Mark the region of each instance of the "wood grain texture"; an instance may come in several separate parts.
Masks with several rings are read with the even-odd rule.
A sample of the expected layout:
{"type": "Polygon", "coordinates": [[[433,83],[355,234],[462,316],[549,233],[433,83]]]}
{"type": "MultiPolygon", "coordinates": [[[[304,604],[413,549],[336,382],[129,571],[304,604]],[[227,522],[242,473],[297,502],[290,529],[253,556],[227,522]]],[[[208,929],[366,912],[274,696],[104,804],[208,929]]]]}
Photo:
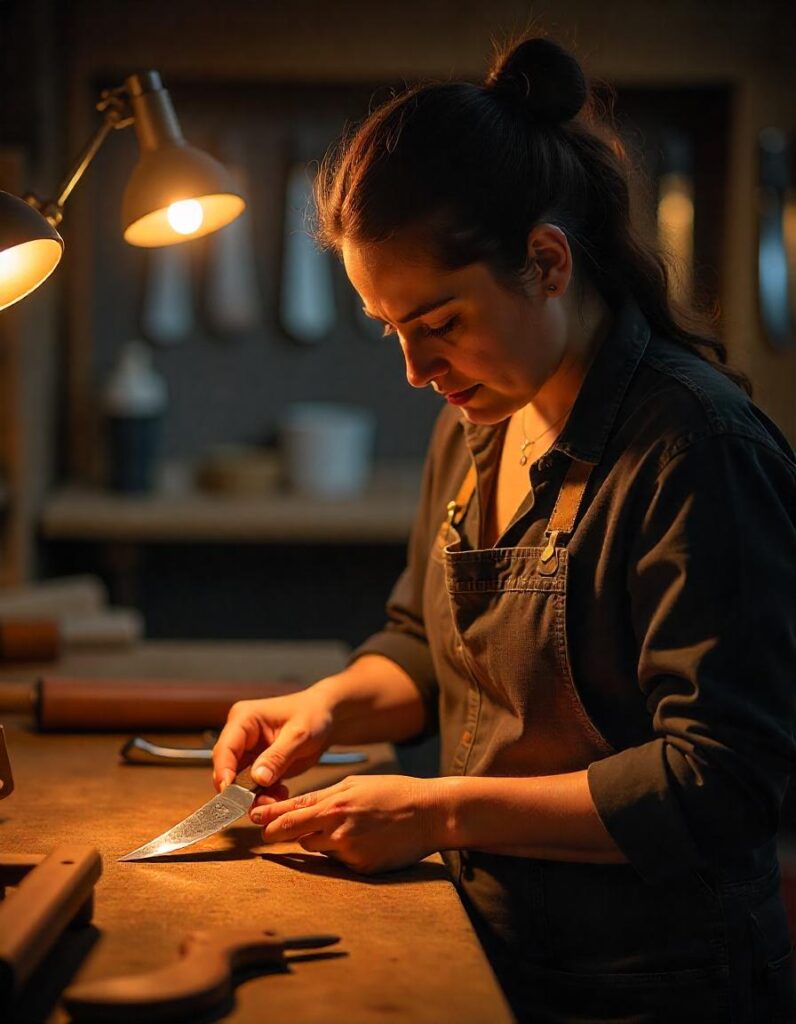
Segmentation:
{"type": "MultiPolygon", "coordinates": [[[[373,877],[358,876],[323,855],[306,853],[295,844],[263,846],[259,829],[246,822],[189,849],[154,862],[117,863],[116,857],[179,820],[213,794],[208,769],[119,765],[118,754],[124,735],[36,735],[20,723],[7,730],[18,788],[3,804],[0,843],[5,851],[30,853],[77,840],[95,845],[103,855],[104,875],[97,887],[94,921],[100,937],[73,980],[80,982],[152,970],[174,959],[182,937],[189,931],[253,927],[272,928],[284,935],[338,933],[346,956],[296,964],[289,972],[250,979],[236,989],[234,1005],[225,1021],[261,1022],[267,1005],[268,1019],[306,1022],[343,1020],[355,1024],[393,1019],[423,1024],[445,1020],[499,1024],[512,1019],[439,856],[434,855],[411,869],[373,877]]],[[[291,788],[317,788],[350,773],[350,768],[317,768],[290,782],[291,788]]],[[[392,750],[387,744],[370,747],[370,770],[397,771],[392,750]]],[[[65,945],[79,938],[67,934],[49,960],[69,956],[65,945]]],[[[57,1006],[46,1020],[61,1024],[67,1017],[57,1006]]]]}
{"type": "MultiPolygon", "coordinates": [[[[260,830],[246,821],[195,846],[156,861],[118,863],[119,856],[170,827],[213,795],[208,767],[125,766],[118,757],[128,734],[36,734],[29,715],[6,719],[8,745],[16,783],[15,792],[0,804],[0,852],[13,856],[46,853],[61,843],[89,843],[101,852],[104,874],[97,886],[93,927],[68,932],[24,991],[25,998],[6,1024],[29,1024],[33,1019],[62,1024],[68,1019],[55,1000],[64,985],[153,970],[174,960],[183,937],[191,931],[250,928],[273,929],[283,935],[338,934],[346,956],[296,963],[289,972],[248,979],[236,988],[232,1008],[224,1019],[241,1024],[260,1024],[264,1019],[302,1024],[343,1021],[349,1024],[374,1024],[388,1019],[426,1024],[456,1019],[457,1024],[509,1024],[512,1016],[438,854],[409,869],[373,877],[359,876],[321,854],[306,853],[296,843],[263,846],[260,830]]],[[[306,683],[339,669],[345,662],[346,646],[327,642],[200,643],[148,642],[125,654],[68,655],[57,670],[85,674],[242,679],[286,675],[306,683]]],[[[318,789],[358,770],[394,773],[400,771],[390,744],[367,746],[371,758],[365,766],[317,767],[288,782],[291,793],[318,789]]],[[[165,742],[186,743],[186,736],[151,735],[165,742]]]]}

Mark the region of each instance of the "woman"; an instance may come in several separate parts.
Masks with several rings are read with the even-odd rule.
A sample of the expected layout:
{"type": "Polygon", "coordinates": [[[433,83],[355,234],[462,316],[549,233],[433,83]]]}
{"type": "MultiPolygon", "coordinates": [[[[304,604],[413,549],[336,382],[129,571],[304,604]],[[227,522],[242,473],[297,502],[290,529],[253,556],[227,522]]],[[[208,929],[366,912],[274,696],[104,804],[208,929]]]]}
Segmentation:
{"type": "Polygon", "coordinates": [[[790,447],[725,366],[722,346],[678,327],[668,307],[664,267],[632,234],[622,152],[593,120],[585,80],[575,59],[550,41],[530,38],[499,60],[484,86],[452,82],[410,90],[378,109],[324,162],[317,187],[320,239],[339,254],[365,308],[401,345],[411,386],[434,388],[447,401],[433,433],[407,569],[390,597],[387,627],[359,648],[348,668],[297,695],[235,704],[215,751],[214,781],[222,787],[247,763],[267,790],[252,813],[268,841],[295,840],[363,872],[389,871],[441,850],[517,1017],[537,1021],[796,1019],[790,984],[790,942],[780,899],[774,837],[793,752],[792,686],[796,468],[790,447]],[[442,739],[441,778],[359,777],[290,801],[278,781],[308,768],[329,744],[408,739],[436,730],[442,739]]]}

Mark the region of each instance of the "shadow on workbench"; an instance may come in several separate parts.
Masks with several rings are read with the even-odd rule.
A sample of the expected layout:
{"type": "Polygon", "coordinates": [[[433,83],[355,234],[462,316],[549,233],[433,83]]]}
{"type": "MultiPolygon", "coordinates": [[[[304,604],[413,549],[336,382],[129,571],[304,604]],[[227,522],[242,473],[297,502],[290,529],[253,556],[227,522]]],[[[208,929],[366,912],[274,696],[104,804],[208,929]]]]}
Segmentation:
{"type": "Polygon", "coordinates": [[[440,863],[421,862],[408,868],[391,871],[375,875],[360,874],[324,854],[291,852],[292,853],[259,853],[261,858],[306,874],[343,879],[374,885],[393,885],[403,883],[431,882],[445,880],[450,881],[450,876],[444,865],[440,863]]]}
{"type": "Polygon", "coordinates": [[[3,1024],[43,1024],[50,1015],[64,988],[68,986],[76,972],[99,938],[100,932],[93,924],[69,929],[65,932],[31,977],[16,999],[8,1009],[8,1016],[2,1015],[3,1024]]]}

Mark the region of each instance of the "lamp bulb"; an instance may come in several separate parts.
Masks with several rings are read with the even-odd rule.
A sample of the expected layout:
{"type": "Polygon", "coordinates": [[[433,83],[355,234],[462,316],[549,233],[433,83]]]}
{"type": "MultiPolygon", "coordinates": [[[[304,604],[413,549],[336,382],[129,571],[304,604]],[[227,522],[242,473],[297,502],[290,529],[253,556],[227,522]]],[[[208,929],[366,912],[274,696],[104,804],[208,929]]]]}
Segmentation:
{"type": "Polygon", "coordinates": [[[182,235],[190,235],[197,231],[201,226],[204,219],[204,213],[201,203],[194,199],[173,202],[167,209],[167,219],[174,231],[182,235]]]}

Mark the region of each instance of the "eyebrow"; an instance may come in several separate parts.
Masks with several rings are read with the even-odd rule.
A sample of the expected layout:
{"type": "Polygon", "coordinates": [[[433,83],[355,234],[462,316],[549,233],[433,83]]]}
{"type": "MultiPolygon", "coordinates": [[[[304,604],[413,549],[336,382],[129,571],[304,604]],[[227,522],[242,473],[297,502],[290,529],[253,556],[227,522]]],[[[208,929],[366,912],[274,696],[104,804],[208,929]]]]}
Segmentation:
{"type": "MultiPolygon", "coordinates": [[[[417,318],[444,306],[453,301],[457,296],[449,296],[444,298],[426,303],[417,307],[404,317],[397,320],[396,323],[405,324],[417,318]]],[[[380,320],[384,319],[372,313],[363,305],[363,311],[365,315],[373,319],[380,320]]]]}

